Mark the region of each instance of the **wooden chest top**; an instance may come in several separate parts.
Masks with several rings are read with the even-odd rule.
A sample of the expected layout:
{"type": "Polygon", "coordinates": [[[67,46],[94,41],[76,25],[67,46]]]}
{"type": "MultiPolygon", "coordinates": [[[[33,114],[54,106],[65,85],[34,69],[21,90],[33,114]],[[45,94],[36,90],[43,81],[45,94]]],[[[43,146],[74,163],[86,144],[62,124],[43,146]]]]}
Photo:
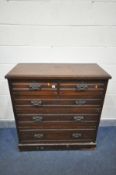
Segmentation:
{"type": "Polygon", "coordinates": [[[19,79],[23,78],[27,79],[36,78],[40,78],[44,79],[49,78],[60,78],[58,79],[66,78],[66,79],[70,78],[83,79],[81,78],[92,79],[108,79],[112,77],[99,66],[100,65],[94,64],[79,64],[57,63],[45,63],[47,64],[41,63],[19,63],[21,64],[17,64],[5,77],[9,79],[15,79],[13,78],[19,79]]]}

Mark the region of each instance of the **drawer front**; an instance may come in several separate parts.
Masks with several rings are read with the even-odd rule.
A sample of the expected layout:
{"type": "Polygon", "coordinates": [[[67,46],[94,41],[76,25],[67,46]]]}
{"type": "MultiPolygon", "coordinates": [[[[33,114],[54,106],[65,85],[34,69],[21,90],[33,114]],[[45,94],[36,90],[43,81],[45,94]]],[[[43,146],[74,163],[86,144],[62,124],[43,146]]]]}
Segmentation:
{"type": "Polygon", "coordinates": [[[67,89],[73,89],[71,90],[75,89],[79,91],[88,90],[104,90],[104,81],[91,81],[87,80],[89,81],[85,80],[82,80],[78,81],[68,81],[60,82],[60,89],[64,89],[62,88],[67,89]]]}
{"type": "Polygon", "coordinates": [[[46,99],[43,98],[39,99],[15,99],[15,104],[18,108],[18,106],[23,106],[29,107],[31,106],[36,107],[47,106],[45,107],[49,106],[51,107],[54,106],[86,106],[90,107],[88,106],[98,107],[102,105],[102,100],[100,99],[46,99]]]}
{"type": "Polygon", "coordinates": [[[95,129],[97,125],[99,118],[99,116],[97,115],[64,115],[49,115],[51,114],[45,115],[26,115],[22,114],[24,115],[18,115],[18,124],[19,128],[24,128],[33,129],[31,128],[42,129],[73,129],[78,128],[76,129],[83,128],[93,128],[95,129]]]}
{"type": "Polygon", "coordinates": [[[90,94],[98,92],[103,92],[105,90],[105,86],[104,82],[96,81],[88,81],[90,80],[86,81],[84,81],[80,80],[82,81],[69,82],[71,81],[67,82],[61,82],[60,85],[60,93],[63,94],[69,94],[73,95],[81,93],[79,94],[85,94],[89,93],[90,94]]]}
{"type": "Polygon", "coordinates": [[[34,81],[25,81],[27,80],[23,81],[23,80],[21,81],[13,82],[12,85],[13,94],[22,95],[20,94],[27,95],[35,95],[33,94],[40,95],[53,95],[57,94],[58,88],[58,83],[54,82],[40,81],[34,80],[36,81],[32,80],[34,81]]]}
{"type": "Polygon", "coordinates": [[[97,114],[79,114],[81,115],[75,114],[76,115],[72,114],[35,114],[37,115],[33,114],[17,114],[17,118],[18,122],[23,122],[21,123],[25,122],[23,123],[28,122],[37,123],[50,122],[56,121],[57,123],[58,121],[65,122],[71,122],[82,123],[86,123],[97,122],[99,119],[99,115],[97,114]]]}
{"type": "Polygon", "coordinates": [[[33,130],[35,131],[31,130],[20,130],[20,136],[21,142],[29,141],[30,142],[35,142],[52,141],[61,141],[65,140],[68,141],[66,140],[77,141],[75,142],[79,141],[84,140],[82,141],[87,140],[95,140],[96,130],[94,129],[88,129],[86,130],[58,130],[60,131],[56,130],[33,130]]]}

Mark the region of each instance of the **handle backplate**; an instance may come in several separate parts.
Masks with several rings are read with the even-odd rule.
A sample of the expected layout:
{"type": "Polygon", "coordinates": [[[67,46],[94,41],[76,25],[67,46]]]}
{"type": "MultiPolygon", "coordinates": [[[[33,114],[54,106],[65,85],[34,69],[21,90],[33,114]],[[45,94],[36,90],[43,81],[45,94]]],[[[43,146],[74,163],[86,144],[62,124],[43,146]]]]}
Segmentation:
{"type": "Polygon", "coordinates": [[[76,90],[83,91],[88,89],[88,85],[83,83],[82,83],[78,85],[76,85],[76,90]]]}
{"type": "Polygon", "coordinates": [[[37,83],[31,83],[29,86],[30,91],[31,90],[35,90],[33,91],[37,90],[40,90],[41,89],[41,85],[37,83]]]}
{"type": "Polygon", "coordinates": [[[77,105],[82,105],[86,104],[86,100],[80,99],[81,100],[76,100],[75,103],[77,105]]]}

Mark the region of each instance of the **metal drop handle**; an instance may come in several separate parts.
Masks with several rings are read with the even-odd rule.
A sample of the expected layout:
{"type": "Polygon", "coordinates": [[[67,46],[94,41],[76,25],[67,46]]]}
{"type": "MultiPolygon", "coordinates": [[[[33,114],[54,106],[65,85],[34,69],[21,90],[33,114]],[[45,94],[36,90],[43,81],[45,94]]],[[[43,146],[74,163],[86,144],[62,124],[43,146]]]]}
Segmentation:
{"type": "Polygon", "coordinates": [[[86,100],[80,99],[81,100],[76,100],[75,103],[77,105],[82,105],[86,104],[86,100]]]}
{"type": "Polygon", "coordinates": [[[42,101],[40,100],[31,100],[32,107],[33,106],[41,106],[42,105],[42,101]]]}
{"type": "Polygon", "coordinates": [[[40,139],[44,137],[44,134],[42,133],[35,133],[34,136],[34,138],[40,139]]]}
{"type": "Polygon", "coordinates": [[[86,84],[81,83],[83,84],[76,85],[76,90],[82,91],[87,89],[88,87],[88,85],[86,84]]]}
{"type": "Polygon", "coordinates": [[[33,121],[38,122],[42,122],[43,118],[44,117],[37,115],[39,116],[33,116],[32,120],[33,118],[33,121]]]}
{"type": "Polygon", "coordinates": [[[82,136],[82,134],[80,133],[72,133],[72,138],[76,138],[75,139],[83,137],[82,136]]]}
{"type": "Polygon", "coordinates": [[[73,119],[76,121],[80,121],[84,120],[84,116],[80,116],[82,115],[78,116],[74,116],[73,119]]]}

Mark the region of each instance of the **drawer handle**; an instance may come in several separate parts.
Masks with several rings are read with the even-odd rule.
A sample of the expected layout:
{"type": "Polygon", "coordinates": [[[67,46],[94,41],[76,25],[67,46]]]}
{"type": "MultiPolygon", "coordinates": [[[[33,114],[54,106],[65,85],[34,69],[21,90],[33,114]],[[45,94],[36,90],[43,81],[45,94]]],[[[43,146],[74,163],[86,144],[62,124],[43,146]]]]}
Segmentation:
{"type": "Polygon", "coordinates": [[[31,100],[32,107],[33,106],[41,106],[42,105],[42,101],[40,100],[31,100]]]}
{"type": "Polygon", "coordinates": [[[75,139],[83,137],[82,136],[82,134],[80,133],[72,133],[72,138],[76,138],[75,139]]]}
{"type": "Polygon", "coordinates": [[[42,116],[33,116],[33,120],[36,122],[42,122],[43,118],[42,116]]]}
{"type": "Polygon", "coordinates": [[[75,103],[77,105],[82,105],[86,104],[86,100],[76,100],[75,103]]]}
{"type": "Polygon", "coordinates": [[[80,84],[76,86],[76,90],[82,91],[87,89],[88,87],[88,85],[86,84],[80,84]]]}
{"type": "Polygon", "coordinates": [[[75,116],[72,118],[76,121],[80,121],[84,120],[84,116],[75,116]]]}
{"type": "Polygon", "coordinates": [[[29,85],[30,90],[40,90],[41,89],[41,85],[36,83],[33,83],[29,85]]]}
{"type": "Polygon", "coordinates": [[[35,133],[34,136],[34,138],[40,139],[44,137],[44,134],[42,133],[35,133]]]}

